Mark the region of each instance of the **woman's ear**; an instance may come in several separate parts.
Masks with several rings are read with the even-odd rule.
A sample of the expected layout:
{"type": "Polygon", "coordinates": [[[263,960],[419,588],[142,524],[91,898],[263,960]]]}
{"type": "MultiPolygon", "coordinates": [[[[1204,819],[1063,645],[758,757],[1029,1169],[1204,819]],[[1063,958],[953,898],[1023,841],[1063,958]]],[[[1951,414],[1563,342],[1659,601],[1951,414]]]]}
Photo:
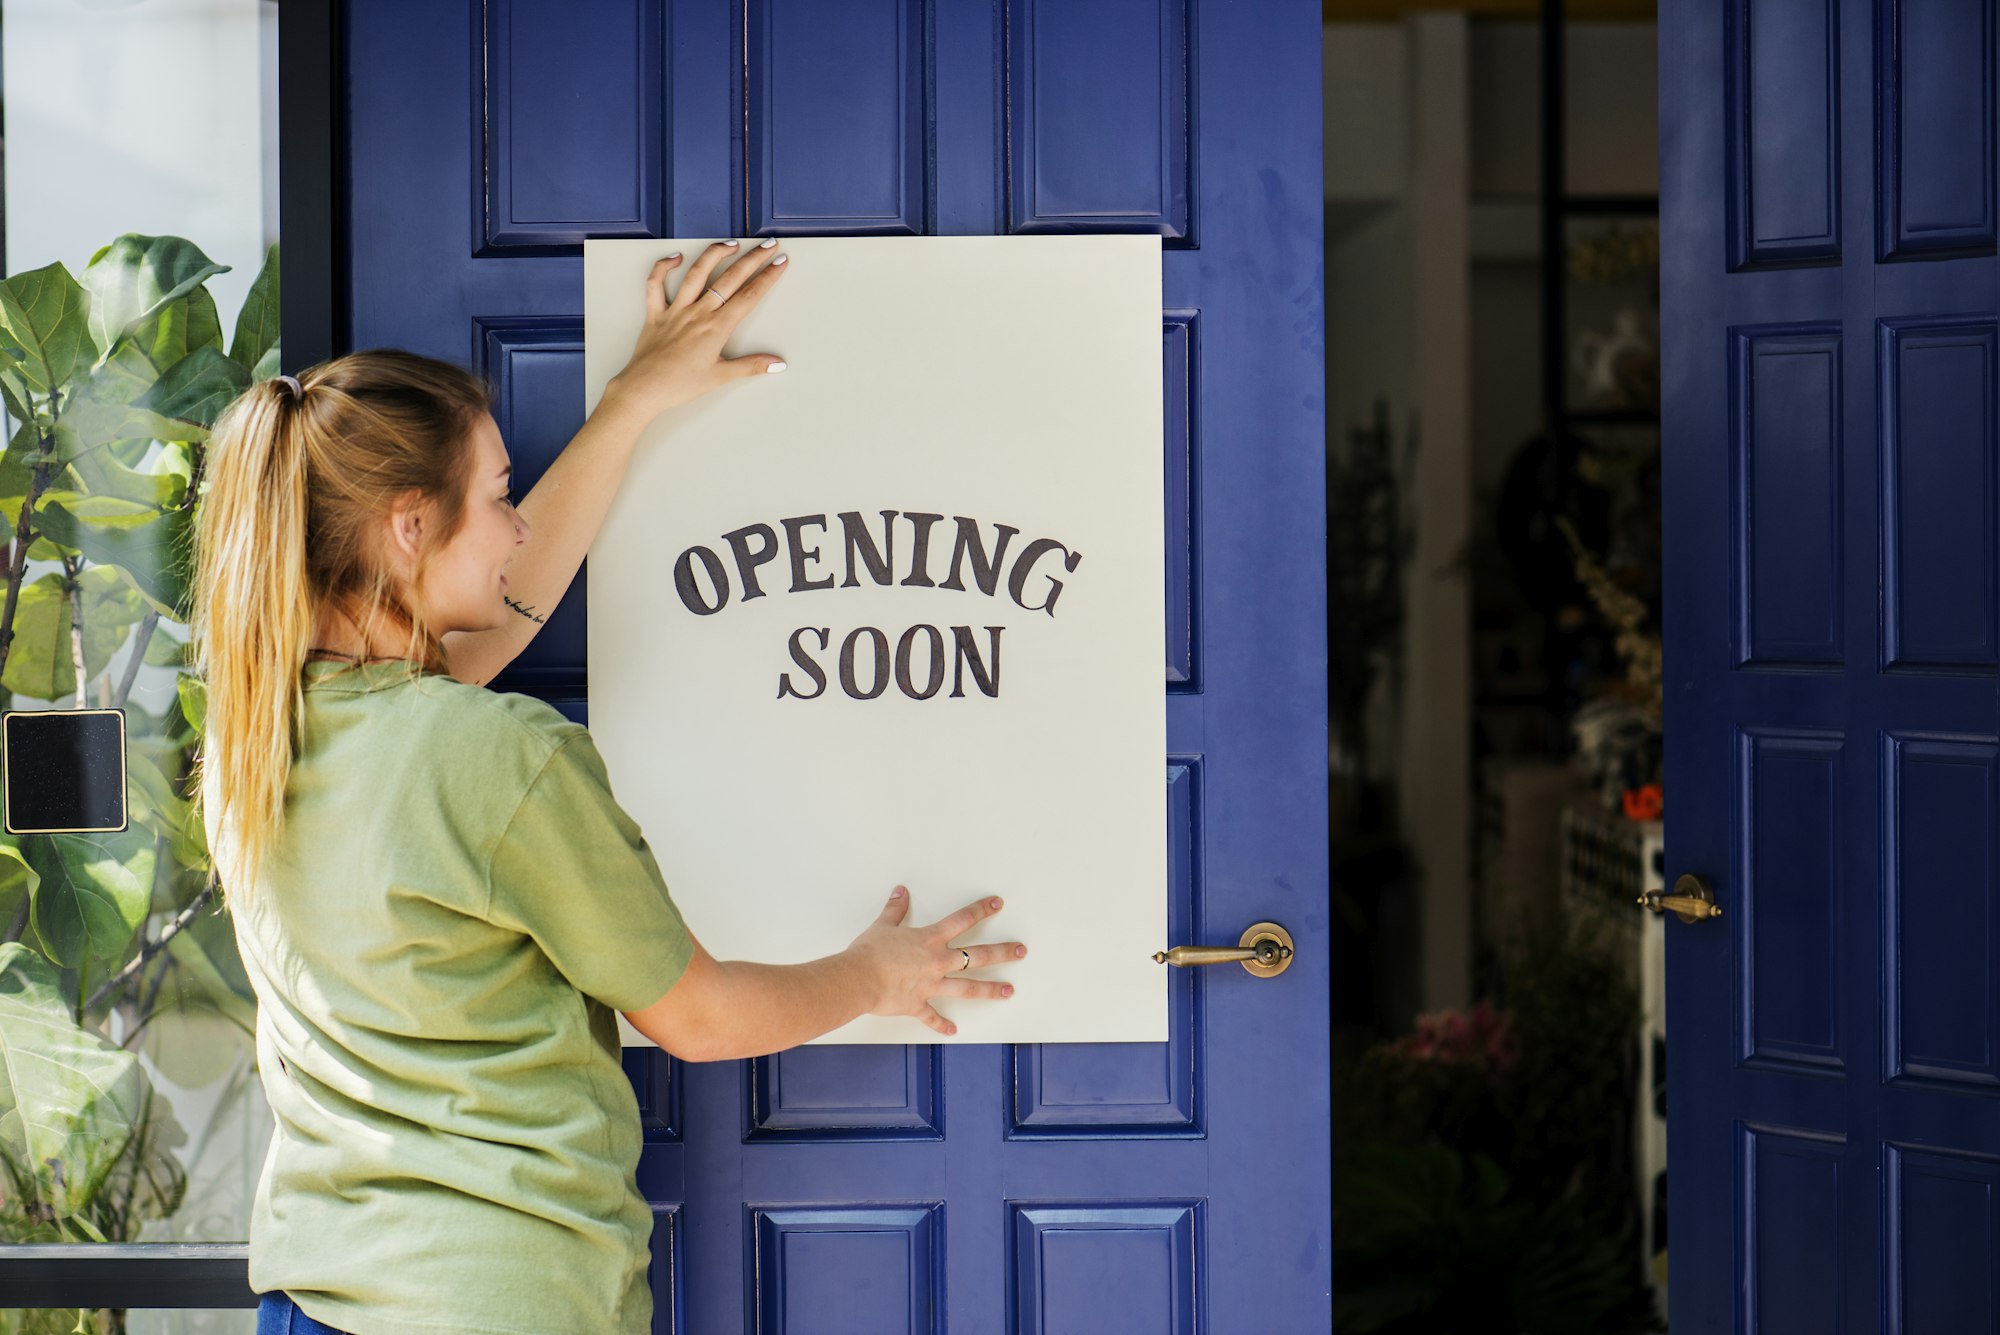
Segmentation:
{"type": "Polygon", "coordinates": [[[419,552],[425,528],[431,517],[431,506],[421,498],[420,492],[410,491],[393,503],[387,522],[388,536],[397,564],[406,566],[414,562],[419,552]]]}

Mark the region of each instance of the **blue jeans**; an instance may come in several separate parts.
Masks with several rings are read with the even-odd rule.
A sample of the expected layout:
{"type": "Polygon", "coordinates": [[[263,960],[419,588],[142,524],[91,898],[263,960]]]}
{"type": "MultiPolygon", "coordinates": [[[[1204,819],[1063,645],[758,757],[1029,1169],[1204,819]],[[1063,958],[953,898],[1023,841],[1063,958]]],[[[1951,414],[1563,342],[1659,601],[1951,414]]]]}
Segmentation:
{"type": "Polygon", "coordinates": [[[281,1290],[261,1293],[257,1323],[257,1335],[346,1335],[346,1333],[317,1321],[298,1308],[289,1295],[281,1290]]]}

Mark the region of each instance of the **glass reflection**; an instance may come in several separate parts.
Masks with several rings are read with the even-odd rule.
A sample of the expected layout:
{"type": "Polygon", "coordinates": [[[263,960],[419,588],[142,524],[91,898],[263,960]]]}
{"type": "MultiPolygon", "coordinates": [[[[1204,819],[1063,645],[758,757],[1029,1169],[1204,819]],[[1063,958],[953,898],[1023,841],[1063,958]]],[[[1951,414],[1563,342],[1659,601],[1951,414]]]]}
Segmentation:
{"type": "MultiPolygon", "coordinates": [[[[254,1004],[209,876],[204,834],[187,801],[202,719],[201,689],[184,662],[188,549],[210,423],[235,392],[278,369],[276,5],[272,0],[0,0],[0,251],[0,395],[7,419],[0,461],[0,710],[115,708],[125,711],[126,829],[88,834],[0,834],[0,1021],[12,1046],[44,1058],[0,1067],[0,1102],[32,1113],[0,1121],[0,1242],[241,1241],[272,1125],[254,1067],[254,1004]]],[[[93,1313],[0,1311],[0,1331],[251,1331],[253,1311],[93,1313]]]]}

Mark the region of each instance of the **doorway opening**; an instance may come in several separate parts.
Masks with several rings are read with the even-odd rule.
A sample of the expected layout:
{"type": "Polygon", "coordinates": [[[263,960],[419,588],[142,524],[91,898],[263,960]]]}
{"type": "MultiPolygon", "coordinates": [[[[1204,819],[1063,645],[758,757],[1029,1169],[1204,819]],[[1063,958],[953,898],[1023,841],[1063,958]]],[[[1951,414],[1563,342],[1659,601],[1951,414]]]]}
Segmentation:
{"type": "Polygon", "coordinates": [[[1327,3],[1325,17],[1330,753],[1334,960],[1335,1313],[1340,1330],[1385,1332],[1456,1328],[1634,1331],[1663,1328],[1665,1293],[1665,1100],[1661,925],[1635,902],[1659,883],[1662,850],[1656,22],[1652,3],[1453,12],[1383,3],[1327,3]]]}

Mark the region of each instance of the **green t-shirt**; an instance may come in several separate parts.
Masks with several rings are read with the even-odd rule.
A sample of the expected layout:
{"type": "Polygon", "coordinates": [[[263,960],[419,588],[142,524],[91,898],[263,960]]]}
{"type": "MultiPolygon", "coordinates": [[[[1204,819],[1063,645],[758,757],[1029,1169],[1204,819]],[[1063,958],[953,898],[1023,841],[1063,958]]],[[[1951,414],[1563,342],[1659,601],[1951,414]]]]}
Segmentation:
{"type": "Polygon", "coordinates": [[[277,1124],[251,1214],[249,1280],[254,1291],[287,1290],[310,1317],[359,1335],[507,1332],[531,1335],[650,1331],[653,1302],[646,1278],[653,1216],[634,1181],[642,1141],[635,1096],[622,1070],[615,1013],[655,1003],[684,971],[692,946],[641,829],[617,803],[590,733],[545,703],[431,674],[411,681],[407,664],[306,664],[304,742],[288,783],[284,821],[247,903],[237,901],[234,930],[258,1000],[259,1073],[277,1124]]]}

